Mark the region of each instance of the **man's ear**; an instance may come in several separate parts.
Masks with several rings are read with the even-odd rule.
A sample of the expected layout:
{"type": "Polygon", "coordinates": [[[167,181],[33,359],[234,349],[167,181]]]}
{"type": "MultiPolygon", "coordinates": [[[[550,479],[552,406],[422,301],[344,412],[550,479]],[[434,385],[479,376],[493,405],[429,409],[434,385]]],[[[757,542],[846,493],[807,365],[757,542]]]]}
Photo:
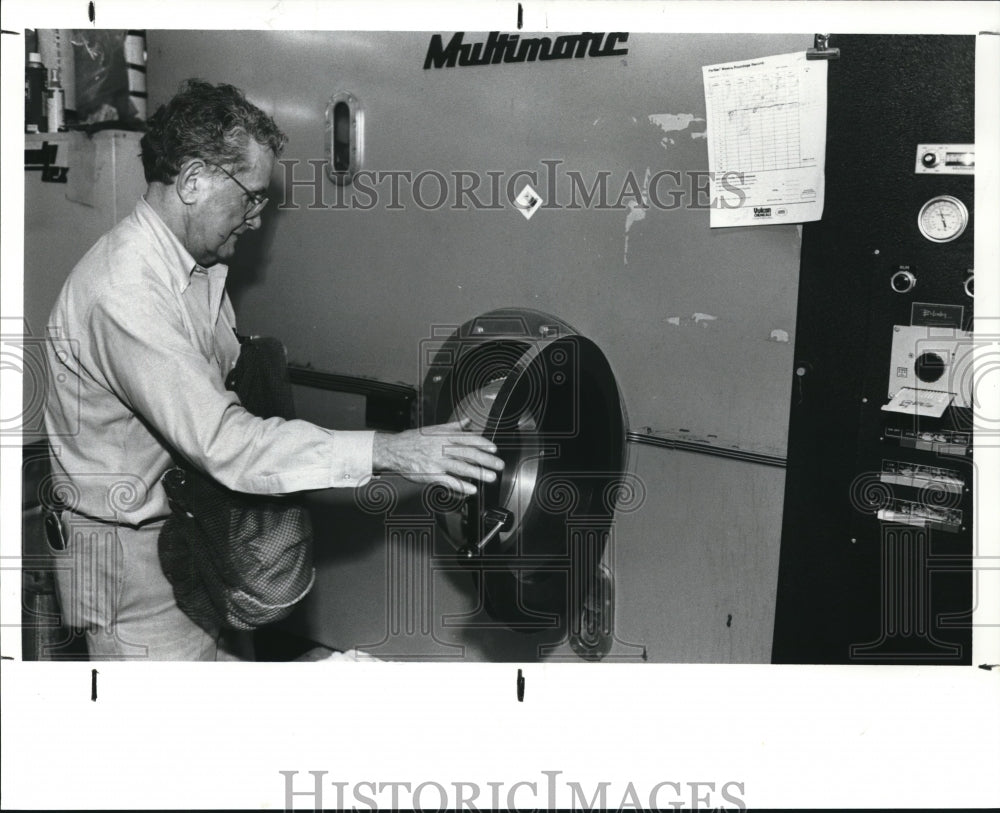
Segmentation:
{"type": "Polygon", "coordinates": [[[194,158],[184,162],[175,180],[176,193],[183,203],[190,205],[196,203],[206,192],[208,165],[201,158],[194,158]]]}

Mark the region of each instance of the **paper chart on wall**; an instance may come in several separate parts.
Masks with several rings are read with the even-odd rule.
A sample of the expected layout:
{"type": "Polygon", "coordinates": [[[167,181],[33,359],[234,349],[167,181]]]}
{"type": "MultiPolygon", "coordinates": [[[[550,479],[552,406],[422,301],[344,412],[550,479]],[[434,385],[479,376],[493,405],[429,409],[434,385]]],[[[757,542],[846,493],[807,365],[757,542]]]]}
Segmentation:
{"type": "Polygon", "coordinates": [[[820,219],[823,211],[827,98],[827,61],[807,60],[804,52],[706,66],[702,68],[706,102],[707,136],[711,192],[710,227],[723,227],[807,222],[820,219]]]}

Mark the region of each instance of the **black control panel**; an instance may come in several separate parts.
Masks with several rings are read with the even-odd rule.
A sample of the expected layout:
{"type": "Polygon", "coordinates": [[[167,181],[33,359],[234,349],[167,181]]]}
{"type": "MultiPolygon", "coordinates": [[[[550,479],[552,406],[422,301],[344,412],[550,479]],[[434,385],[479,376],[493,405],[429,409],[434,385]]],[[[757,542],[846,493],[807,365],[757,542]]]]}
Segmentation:
{"type": "Polygon", "coordinates": [[[830,62],[825,212],[821,221],[804,225],[794,371],[792,375],[788,463],[772,661],[779,663],[902,663],[967,664],[971,662],[973,503],[972,323],[974,295],[974,36],[854,36],[831,37],[841,58],[830,62]],[[933,65],[935,82],[927,83],[927,65],[933,65]]]}

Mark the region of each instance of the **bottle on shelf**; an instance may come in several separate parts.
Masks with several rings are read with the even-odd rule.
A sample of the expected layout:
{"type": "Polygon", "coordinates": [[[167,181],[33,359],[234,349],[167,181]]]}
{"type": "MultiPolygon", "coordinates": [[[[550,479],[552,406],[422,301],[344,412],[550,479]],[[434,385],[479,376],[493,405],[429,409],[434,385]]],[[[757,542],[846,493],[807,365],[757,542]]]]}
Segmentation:
{"type": "Polygon", "coordinates": [[[46,70],[38,52],[30,52],[27,57],[25,73],[25,133],[47,132],[46,111],[46,70]]]}
{"type": "Polygon", "coordinates": [[[64,132],[68,129],[65,122],[65,94],[61,84],[60,75],[60,69],[58,67],[50,69],[48,87],[46,94],[47,133],[64,132]]]}

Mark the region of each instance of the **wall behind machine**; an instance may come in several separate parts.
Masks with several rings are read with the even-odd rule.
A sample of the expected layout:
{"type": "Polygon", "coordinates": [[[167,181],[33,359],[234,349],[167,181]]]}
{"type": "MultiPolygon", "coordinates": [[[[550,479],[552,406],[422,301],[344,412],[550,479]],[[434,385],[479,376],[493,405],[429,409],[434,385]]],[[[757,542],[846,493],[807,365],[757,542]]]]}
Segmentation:
{"type": "MultiPolygon", "coordinates": [[[[629,35],[627,55],[575,60],[423,70],[430,33],[149,31],[150,112],[190,76],[236,84],[275,118],[291,138],[286,153],[296,180],[309,180],[324,157],[325,109],[334,93],[352,92],[365,112],[365,168],[378,172],[439,172],[452,187],[443,207],[418,206],[404,184],[396,209],[387,182],[375,185],[378,203],[368,210],[334,209],[335,185],[322,180],[323,208],[306,185],[286,196],[277,166],[262,230],[243,236],[229,280],[242,329],[281,337],[293,361],[323,370],[419,386],[423,380],[422,342],[493,308],[515,306],[553,313],[596,343],[606,354],[620,386],[632,432],[660,439],[684,439],[782,458],[785,452],[800,240],[796,226],[710,231],[705,176],[707,161],[701,65],[802,50],[813,44],[809,36],[629,35]],[[455,208],[456,171],[480,177],[479,198],[490,202],[490,172],[502,178],[500,209],[455,208]],[[506,199],[506,182],[519,171],[536,172],[534,187],[547,204],[528,221],[506,199]],[[667,170],[681,173],[679,207],[667,210],[649,200],[648,177],[667,170]],[[609,205],[572,208],[571,171],[590,189],[604,172],[609,205]]],[[[617,523],[614,560],[617,632],[631,654],[644,647],[650,661],[770,661],[783,479],[783,469],[632,443],[629,469],[645,482],[646,504],[617,523]]],[[[324,643],[345,648],[373,640],[381,628],[384,540],[376,539],[329,556],[300,619],[300,629],[324,643]]],[[[524,649],[483,639],[470,648],[471,658],[524,659],[524,649]]],[[[421,187],[426,204],[439,196],[432,177],[421,187]]],[[[664,180],[657,191],[669,202],[674,184],[664,180]]],[[[486,34],[466,34],[466,42],[484,42],[486,34]]]]}

